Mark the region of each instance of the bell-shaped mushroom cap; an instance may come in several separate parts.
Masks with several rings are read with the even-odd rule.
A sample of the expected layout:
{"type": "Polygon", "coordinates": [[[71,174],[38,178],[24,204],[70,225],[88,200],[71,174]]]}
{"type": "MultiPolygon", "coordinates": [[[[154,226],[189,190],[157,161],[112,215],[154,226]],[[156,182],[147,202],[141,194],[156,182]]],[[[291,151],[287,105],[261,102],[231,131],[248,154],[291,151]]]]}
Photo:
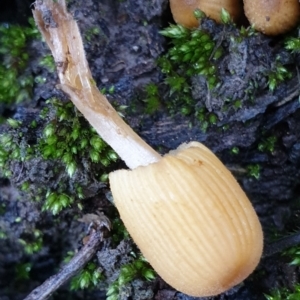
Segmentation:
{"type": "Polygon", "coordinates": [[[133,170],[121,170],[111,173],[109,177],[115,204],[127,229],[145,257],[161,277],[177,290],[193,296],[209,296],[221,293],[244,280],[256,267],[261,257],[263,244],[263,236],[261,226],[257,216],[247,197],[229,171],[212,152],[200,143],[192,142],[165,156],[159,162],[143,167],[139,167],[133,170]]]}
{"type": "Polygon", "coordinates": [[[299,21],[300,17],[300,7],[299,0],[244,0],[244,7],[245,13],[248,19],[253,26],[258,30],[268,35],[278,35],[286,32],[294,28],[299,21]]]}

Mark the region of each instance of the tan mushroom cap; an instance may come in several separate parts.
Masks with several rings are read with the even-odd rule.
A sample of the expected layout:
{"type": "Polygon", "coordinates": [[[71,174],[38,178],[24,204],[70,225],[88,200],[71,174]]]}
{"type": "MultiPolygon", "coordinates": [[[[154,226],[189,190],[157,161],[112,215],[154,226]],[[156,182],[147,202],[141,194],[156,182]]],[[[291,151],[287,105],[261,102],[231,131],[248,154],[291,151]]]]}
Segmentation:
{"type": "Polygon", "coordinates": [[[284,33],[290,30],[296,26],[300,19],[300,7],[299,0],[244,0],[244,7],[245,13],[250,23],[253,24],[256,29],[268,35],[276,35],[284,33]]]}
{"type": "Polygon", "coordinates": [[[175,22],[188,28],[194,28],[199,26],[199,21],[195,18],[194,13],[195,9],[199,9],[205,13],[209,17],[213,19],[217,22],[221,22],[221,9],[223,8],[227,10],[235,22],[239,19],[242,13],[242,7],[241,0],[218,0],[220,1],[212,0],[170,0],[170,5],[173,17],[175,22]]]}
{"type": "Polygon", "coordinates": [[[133,170],[120,170],[110,174],[110,184],[116,206],[127,229],[147,260],[164,280],[176,289],[192,296],[208,296],[220,294],[244,280],[256,267],[261,257],[263,245],[263,236],[261,226],[257,216],[247,197],[229,171],[211,151],[200,143],[192,142],[165,156],[159,162],[143,167],[139,167],[133,170]]]}

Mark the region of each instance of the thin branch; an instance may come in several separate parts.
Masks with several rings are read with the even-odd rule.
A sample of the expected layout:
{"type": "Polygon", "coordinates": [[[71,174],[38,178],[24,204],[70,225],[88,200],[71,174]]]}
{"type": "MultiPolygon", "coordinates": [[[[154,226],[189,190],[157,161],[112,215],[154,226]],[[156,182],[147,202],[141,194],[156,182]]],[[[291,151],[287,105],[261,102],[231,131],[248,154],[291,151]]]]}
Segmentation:
{"type": "Polygon", "coordinates": [[[42,284],[32,291],[24,300],[44,300],[49,298],[58,288],[64,284],[87,264],[96,253],[99,246],[103,240],[103,233],[99,231],[93,230],[90,236],[89,240],[81,250],[71,259],[69,263],[64,266],[58,274],[54,275],[48,279],[42,284]]]}

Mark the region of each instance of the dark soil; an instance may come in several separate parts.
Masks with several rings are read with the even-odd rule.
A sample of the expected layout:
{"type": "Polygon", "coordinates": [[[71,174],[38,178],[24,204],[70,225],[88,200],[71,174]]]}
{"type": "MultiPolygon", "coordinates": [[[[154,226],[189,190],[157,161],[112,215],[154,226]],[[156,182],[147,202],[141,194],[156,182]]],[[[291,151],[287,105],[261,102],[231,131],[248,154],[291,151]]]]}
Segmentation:
{"type": "MultiPolygon", "coordinates": [[[[238,46],[227,40],[227,53],[220,62],[219,73],[222,83],[212,94],[206,87],[201,77],[193,78],[192,93],[197,105],[201,105],[218,116],[218,123],[204,132],[195,119],[179,114],[171,115],[163,105],[159,111],[151,115],[143,113],[142,105],[143,89],[148,82],[163,82],[163,76],[156,65],[156,60],[168,47],[168,42],[158,31],[173,21],[166,0],[141,1],[137,0],[114,1],[104,0],[72,0],[69,4],[82,32],[88,60],[98,87],[108,89],[114,85],[114,94],[108,97],[115,105],[128,105],[125,115],[127,122],[151,145],[163,153],[175,148],[184,142],[194,140],[202,142],[213,150],[235,175],[256,209],[264,229],[266,246],[276,237],[287,235],[299,228],[300,154],[300,125],[299,78],[300,56],[286,51],[283,47],[283,38],[269,38],[260,34],[246,40],[238,46]],[[272,92],[267,87],[265,78],[261,75],[260,66],[270,65],[279,55],[282,64],[290,70],[292,78],[282,83],[272,92]],[[222,110],[226,98],[241,99],[243,106],[238,110],[230,107],[226,111],[222,110]],[[245,91],[249,86],[249,81],[257,84],[253,101],[249,102],[245,91]],[[249,166],[260,165],[259,179],[249,175],[249,166]],[[271,151],[258,147],[267,144],[269,136],[277,138],[271,151]],[[96,26],[101,32],[89,38],[89,31],[96,26]],[[238,147],[240,152],[233,154],[233,148],[238,147]]],[[[64,177],[57,178],[52,175],[53,162],[38,158],[28,164],[14,164],[13,174],[10,179],[0,179],[0,229],[8,236],[0,241],[0,300],[13,300],[22,299],[34,288],[56,272],[68,251],[79,249],[87,226],[74,219],[81,213],[75,206],[54,217],[49,213],[41,211],[41,203],[31,201],[30,195],[20,192],[16,187],[29,176],[37,188],[54,185],[64,177]],[[26,255],[19,239],[30,239],[34,228],[43,232],[43,248],[33,255],[26,255]],[[18,278],[18,266],[27,262],[32,264],[29,279],[18,278]]],[[[265,299],[264,294],[277,287],[284,286],[290,288],[299,281],[299,269],[289,265],[290,259],[278,254],[264,257],[254,274],[242,284],[224,294],[208,299],[248,300],[265,299]]],[[[6,108],[5,113],[23,121],[22,130],[28,140],[36,138],[26,128],[39,114],[48,98],[58,97],[66,102],[67,97],[55,88],[58,81],[56,75],[38,65],[38,59],[50,52],[41,41],[35,41],[27,48],[32,59],[28,68],[34,76],[41,75],[48,80],[43,84],[35,83],[32,99],[16,107],[6,108]]],[[[116,279],[120,266],[131,261],[130,252],[137,249],[128,238],[116,245],[110,236],[94,260],[105,273],[109,284],[116,279]]],[[[196,299],[177,292],[158,278],[152,282],[137,280],[124,288],[122,299],[192,300],[196,299]]],[[[89,180],[85,194],[84,211],[89,213],[100,208],[111,218],[116,218],[116,213],[109,200],[109,186],[89,180]]],[[[24,0],[5,2],[5,9],[1,10],[0,22],[18,22],[23,24],[29,12],[24,0]],[[14,5],[19,9],[13,15],[14,5]]],[[[105,299],[105,284],[98,289],[70,292],[66,285],[53,295],[51,299],[105,299]]],[[[216,26],[212,21],[206,21],[204,26],[219,39],[226,39],[225,30],[233,31],[238,29],[216,26]]],[[[82,182],[87,179],[83,170],[78,179],[82,182]]],[[[1,125],[0,132],[8,131],[7,126],[1,125]]]]}

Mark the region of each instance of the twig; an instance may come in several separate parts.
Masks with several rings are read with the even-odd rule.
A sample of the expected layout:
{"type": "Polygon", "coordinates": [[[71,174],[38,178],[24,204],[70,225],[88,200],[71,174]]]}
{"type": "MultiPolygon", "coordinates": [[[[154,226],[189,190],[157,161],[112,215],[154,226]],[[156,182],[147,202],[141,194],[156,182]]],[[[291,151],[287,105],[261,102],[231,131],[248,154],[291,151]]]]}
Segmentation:
{"type": "Polygon", "coordinates": [[[103,240],[103,233],[98,230],[93,230],[87,243],[70,261],[69,263],[64,266],[58,274],[54,275],[48,279],[42,284],[32,291],[24,300],[41,300],[48,299],[51,295],[54,292],[61,286],[64,284],[72,277],[81,269],[86,265],[95,254],[100,244],[103,240]]]}

